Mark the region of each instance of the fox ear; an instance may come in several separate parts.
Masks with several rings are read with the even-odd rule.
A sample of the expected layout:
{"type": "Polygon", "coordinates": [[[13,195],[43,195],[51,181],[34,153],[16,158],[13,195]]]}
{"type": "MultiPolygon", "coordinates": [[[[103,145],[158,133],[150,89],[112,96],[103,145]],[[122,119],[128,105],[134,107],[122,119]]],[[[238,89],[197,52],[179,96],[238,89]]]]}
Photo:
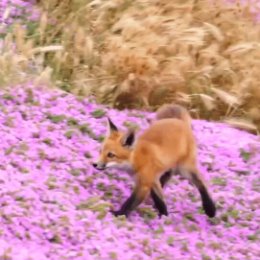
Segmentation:
{"type": "Polygon", "coordinates": [[[135,131],[133,130],[129,130],[125,135],[123,138],[122,143],[123,146],[126,147],[131,147],[133,144],[135,140],[135,131]]]}
{"type": "Polygon", "coordinates": [[[110,133],[115,132],[119,131],[118,130],[118,129],[109,117],[107,117],[109,130],[110,130],[110,133]]]}

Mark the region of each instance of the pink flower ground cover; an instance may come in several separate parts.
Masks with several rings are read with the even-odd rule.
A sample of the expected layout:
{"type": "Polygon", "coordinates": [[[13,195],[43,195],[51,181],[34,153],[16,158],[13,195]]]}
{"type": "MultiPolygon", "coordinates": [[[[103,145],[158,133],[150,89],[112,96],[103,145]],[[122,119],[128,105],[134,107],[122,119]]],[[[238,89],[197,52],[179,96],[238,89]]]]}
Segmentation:
{"type": "Polygon", "coordinates": [[[9,31],[12,26],[15,22],[23,24],[27,24],[27,27],[32,26],[34,21],[37,21],[39,18],[39,12],[35,7],[36,0],[1,0],[0,3],[0,36],[3,35],[9,31]]]}
{"type": "Polygon", "coordinates": [[[106,115],[110,116],[118,125],[124,128],[131,124],[144,128],[148,126],[146,118],[152,118],[153,114],[136,111],[118,111],[95,104],[87,99],[81,100],[61,91],[48,91],[43,89],[27,88],[21,86],[0,94],[0,132],[1,136],[0,167],[0,259],[19,260],[63,260],[108,260],[112,259],[135,260],[171,260],[200,259],[204,260],[243,259],[260,259],[259,236],[260,211],[259,207],[260,199],[260,150],[259,137],[231,128],[223,124],[194,120],[193,125],[198,144],[199,160],[200,169],[208,182],[213,197],[217,203],[218,212],[216,218],[210,219],[202,212],[199,194],[195,188],[178,176],[174,176],[165,190],[166,200],[170,216],[159,218],[153,208],[150,200],[143,204],[126,219],[122,217],[116,218],[108,212],[111,207],[119,207],[129,194],[133,184],[129,176],[121,171],[112,170],[101,172],[94,170],[90,164],[97,156],[101,141],[106,131],[106,115]]]}

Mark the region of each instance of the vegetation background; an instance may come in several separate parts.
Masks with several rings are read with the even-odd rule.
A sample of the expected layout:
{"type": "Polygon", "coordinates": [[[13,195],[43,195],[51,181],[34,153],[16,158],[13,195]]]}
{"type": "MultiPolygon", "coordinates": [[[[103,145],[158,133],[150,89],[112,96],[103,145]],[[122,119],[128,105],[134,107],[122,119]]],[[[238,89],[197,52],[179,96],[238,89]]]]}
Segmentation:
{"type": "MultiPolygon", "coordinates": [[[[38,19],[27,19],[10,27],[8,31],[2,34],[0,61],[0,84],[4,86],[24,81],[33,80],[36,85],[42,83],[61,88],[80,96],[94,95],[98,101],[120,109],[131,108],[154,110],[162,104],[174,101],[189,108],[194,118],[203,118],[209,120],[223,120],[244,129],[255,132],[260,129],[260,27],[258,21],[259,1],[244,1],[180,0],[171,1],[165,0],[91,0],[37,0],[38,19]]],[[[8,18],[8,10],[4,15],[8,18]]]]}
{"type": "Polygon", "coordinates": [[[260,13],[257,7],[258,1],[241,0],[242,4],[229,0],[186,1],[182,0],[69,0],[0,0],[0,132],[1,136],[0,159],[0,224],[0,259],[39,260],[133,260],[191,260],[252,260],[259,259],[260,187],[259,183],[260,161],[260,137],[209,120],[228,120],[233,124],[255,133],[260,130],[259,109],[259,29],[260,13]],[[210,219],[203,212],[199,192],[180,176],[174,176],[165,190],[165,199],[170,216],[159,218],[150,199],[138,207],[128,218],[112,216],[108,211],[118,209],[129,195],[133,186],[132,178],[123,171],[114,169],[96,171],[92,165],[97,158],[106,130],[106,116],[110,116],[119,128],[136,127],[143,131],[155,114],[148,112],[113,109],[99,104],[86,96],[95,96],[98,102],[117,108],[132,107],[145,110],[154,110],[163,103],[172,101],[185,105],[192,113],[194,118],[204,118],[208,120],[193,120],[193,128],[198,148],[198,167],[208,185],[217,207],[217,217],[210,219]],[[64,93],[60,88],[73,93],[64,93]]]}

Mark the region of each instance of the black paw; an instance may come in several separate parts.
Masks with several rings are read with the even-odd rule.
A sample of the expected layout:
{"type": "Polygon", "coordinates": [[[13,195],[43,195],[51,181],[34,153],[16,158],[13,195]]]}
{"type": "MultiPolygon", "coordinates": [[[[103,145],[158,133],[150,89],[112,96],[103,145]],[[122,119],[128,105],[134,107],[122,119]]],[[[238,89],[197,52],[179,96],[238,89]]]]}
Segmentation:
{"type": "Polygon", "coordinates": [[[119,210],[118,211],[110,210],[110,211],[115,217],[125,215],[124,213],[119,210]]]}
{"type": "Polygon", "coordinates": [[[204,204],[203,207],[205,212],[207,216],[211,218],[215,217],[216,213],[216,207],[213,201],[211,201],[209,202],[204,204]]]}
{"type": "Polygon", "coordinates": [[[159,212],[158,216],[159,214],[159,218],[163,217],[161,216],[168,216],[168,212],[166,211],[164,212],[159,213],[161,212],[159,212]]]}

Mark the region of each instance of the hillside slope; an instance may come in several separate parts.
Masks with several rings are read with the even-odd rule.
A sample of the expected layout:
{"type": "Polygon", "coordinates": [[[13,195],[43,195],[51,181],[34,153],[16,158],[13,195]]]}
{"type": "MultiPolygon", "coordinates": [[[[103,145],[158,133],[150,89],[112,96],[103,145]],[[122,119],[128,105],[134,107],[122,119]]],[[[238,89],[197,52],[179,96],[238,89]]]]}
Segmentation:
{"type": "Polygon", "coordinates": [[[27,89],[18,87],[8,92],[1,92],[0,105],[0,130],[1,138],[0,161],[0,203],[1,207],[0,224],[0,259],[24,260],[67,259],[71,260],[150,259],[178,260],[189,259],[215,260],[220,259],[257,259],[260,255],[259,242],[260,204],[260,187],[259,183],[260,161],[260,146],[259,137],[220,124],[203,121],[194,121],[193,123],[199,147],[199,160],[201,170],[206,177],[218,206],[218,216],[210,221],[201,211],[199,195],[194,187],[176,176],[165,189],[166,199],[169,209],[169,216],[159,219],[150,202],[141,205],[138,210],[132,214],[128,220],[121,218],[115,219],[108,211],[110,206],[118,207],[128,195],[132,186],[132,180],[123,172],[112,171],[106,172],[96,172],[89,163],[96,158],[100,140],[102,140],[106,124],[105,114],[109,114],[120,126],[132,124],[147,127],[146,118],[154,115],[133,111],[118,111],[99,106],[87,100],[78,100],[73,96],[60,91],[47,91],[43,89],[27,89]]]}

